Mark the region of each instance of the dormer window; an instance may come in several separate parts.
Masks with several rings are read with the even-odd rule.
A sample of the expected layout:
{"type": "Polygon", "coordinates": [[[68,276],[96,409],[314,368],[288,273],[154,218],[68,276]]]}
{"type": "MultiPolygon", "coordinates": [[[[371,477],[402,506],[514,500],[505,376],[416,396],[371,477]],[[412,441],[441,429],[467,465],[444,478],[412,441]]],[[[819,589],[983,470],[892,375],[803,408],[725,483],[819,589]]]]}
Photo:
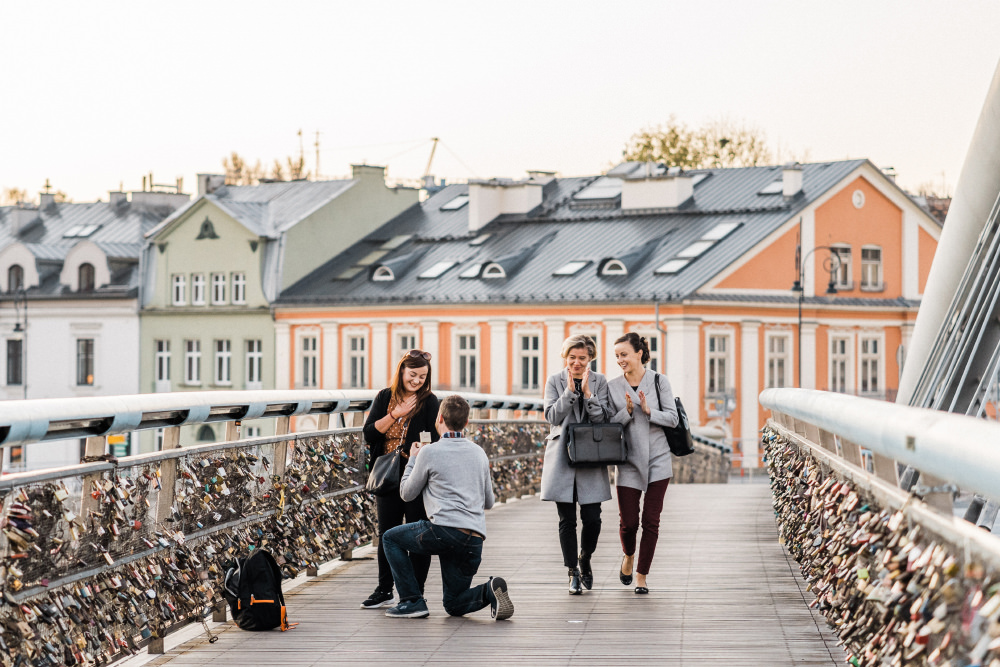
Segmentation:
{"type": "Polygon", "coordinates": [[[625,265],[621,261],[612,259],[605,263],[601,270],[601,276],[612,276],[627,275],[628,271],[625,265]]]}
{"type": "Polygon", "coordinates": [[[391,269],[385,266],[377,267],[372,275],[372,281],[394,281],[394,275],[391,269]]]}
{"type": "Polygon", "coordinates": [[[95,286],[95,270],[93,265],[89,263],[84,263],[79,266],[78,273],[78,292],[90,292],[94,290],[95,286]]]}
{"type": "Polygon", "coordinates": [[[502,266],[496,263],[489,263],[484,269],[481,277],[485,279],[499,279],[506,278],[506,273],[502,266]]]}
{"type": "Polygon", "coordinates": [[[8,268],[8,290],[6,291],[13,293],[23,288],[24,282],[24,272],[22,266],[15,264],[8,268]]]}

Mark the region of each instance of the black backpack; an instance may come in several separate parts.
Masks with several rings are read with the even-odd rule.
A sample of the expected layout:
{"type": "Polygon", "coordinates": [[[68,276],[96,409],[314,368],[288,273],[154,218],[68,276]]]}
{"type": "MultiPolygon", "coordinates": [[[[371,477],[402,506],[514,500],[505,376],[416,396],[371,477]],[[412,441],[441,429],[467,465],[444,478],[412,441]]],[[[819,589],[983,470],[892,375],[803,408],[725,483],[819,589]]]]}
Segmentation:
{"type": "Polygon", "coordinates": [[[229,605],[233,619],[240,628],[253,631],[268,630],[279,627],[284,631],[293,628],[298,623],[288,624],[286,616],[286,610],[281,589],[282,574],[278,565],[272,555],[267,550],[257,550],[248,557],[236,560],[234,565],[227,570],[224,580],[223,595],[229,605]]]}

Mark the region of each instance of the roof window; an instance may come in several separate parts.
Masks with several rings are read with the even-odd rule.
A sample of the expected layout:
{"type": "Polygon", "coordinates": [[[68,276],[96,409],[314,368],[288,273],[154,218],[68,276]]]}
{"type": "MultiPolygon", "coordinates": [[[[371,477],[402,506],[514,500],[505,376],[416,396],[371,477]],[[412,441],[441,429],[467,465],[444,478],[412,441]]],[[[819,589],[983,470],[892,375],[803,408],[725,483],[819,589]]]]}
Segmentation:
{"type": "Polygon", "coordinates": [[[356,266],[370,266],[387,254],[386,250],[376,250],[369,253],[360,260],[355,263],[356,266]]]}
{"type": "Polygon", "coordinates": [[[481,278],[486,279],[499,279],[506,278],[506,273],[503,267],[497,263],[489,263],[484,267],[481,278]]]}
{"type": "Polygon", "coordinates": [[[442,275],[456,264],[457,262],[453,260],[447,260],[443,261],[440,261],[431,266],[417,277],[421,279],[436,279],[442,275]]]}
{"type": "Polygon", "coordinates": [[[715,241],[708,241],[700,240],[689,245],[676,255],[679,258],[688,258],[690,259],[697,258],[714,245],[715,241]]]}
{"type": "Polygon", "coordinates": [[[479,275],[482,267],[482,263],[474,263],[467,268],[459,274],[459,277],[465,279],[470,279],[477,278],[479,275]]]}
{"type": "Polygon", "coordinates": [[[691,259],[671,259],[664,264],[657,268],[654,272],[657,275],[672,275],[677,273],[687,266],[691,259]]]}
{"type": "Polygon", "coordinates": [[[392,250],[398,248],[411,238],[413,235],[406,234],[404,235],[398,235],[391,238],[379,247],[383,250],[392,250]]]}
{"type": "Polygon", "coordinates": [[[727,236],[733,231],[742,225],[742,222],[727,222],[718,224],[701,237],[701,241],[717,241],[721,240],[727,236]]]}
{"type": "Polygon", "coordinates": [[[758,192],[759,195],[764,195],[783,194],[783,181],[780,179],[770,183],[758,192]]]}
{"type": "Polygon", "coordinates": [[[349,280],[353,278],[361,272],[363,268],[358,266],[354,266],[347,269],[338,275],[336,276],[335,280],[349,280]]]}
{"type": "Polygon", "coordinates": [[[478,236],[469,242],[469,246],[479,246],[486,242],[493,234],[488,233],[486,234],[482,234],[478,236]]]}
{"type": "Polygon", "coordinates": [[[455,197],[446,203],[440,206],[438,210],[451,211],[460,209],[468,203],[469,195],[463,194],[455,197]]]}
{"type": "Polygon", "coordinates": [[[553,272],[553,276],[573,276],[590,263],[590,260],[574,260],[565,264],[553,272]]]}
{"type": "Polygon", "coordinates": [[[64,233],[64,238],[86,238],[93,234],[99,227],[99,225],[93,224],[89,224],[85,225],[77,225],[72,227],[64,233]]]}
{"type": "Polygon", "coordinates": [[[625,275],[629,274],[627,268],[623,262],[616,259],[608,260],[601,269],[601,275],[606,276],[625,275]]]}
{"type": "Polygon", "coordinates": [[[573,197],[574,200],[603,200],[616,198],[621,195],[622,187],[622,179],[606,176],[602,176],[578,192],[573,197]]]}

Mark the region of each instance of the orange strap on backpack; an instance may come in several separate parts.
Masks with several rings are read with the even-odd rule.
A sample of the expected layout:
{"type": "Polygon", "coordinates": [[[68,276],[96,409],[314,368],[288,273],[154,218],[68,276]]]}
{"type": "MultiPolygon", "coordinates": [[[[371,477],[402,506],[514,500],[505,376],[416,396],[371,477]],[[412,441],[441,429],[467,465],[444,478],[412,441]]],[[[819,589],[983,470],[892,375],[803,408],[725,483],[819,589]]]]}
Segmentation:
{"type": "Polygon", "coordinates": [[[281,605],[281,623],[280,627],[283,632],[292,629],[296,627],[300,623],[289,623],[287,619],[286,607],[281,605]]]}

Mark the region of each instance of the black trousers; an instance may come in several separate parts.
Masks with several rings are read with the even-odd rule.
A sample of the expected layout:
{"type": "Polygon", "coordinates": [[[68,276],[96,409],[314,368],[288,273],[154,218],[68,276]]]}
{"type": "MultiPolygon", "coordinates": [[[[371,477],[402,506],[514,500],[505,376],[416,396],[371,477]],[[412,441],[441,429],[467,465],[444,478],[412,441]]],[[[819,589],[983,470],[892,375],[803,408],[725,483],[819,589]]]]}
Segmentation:
{"type": "MultiPolygon", "coordinates": [[[[565,567],[570,568],[577,568],[578,562],[577,519],[576,514],[577,502],[556,502],[559,519],[559,539],[565,567]]],[[[580,549],[587,554],[592,554],[596,549],[601,529],[601,503],[592,503],[588,504],[579,504],[582,527],[580,538],[580,549]]]]}
{"type": "MultiPolygon", "coordinates": [[[[379,540],[377,552],[378,570],[378,588],[387,591],[392,591],[394,587],[394,580],[388,560],[385,554],[382,537],[385,532],[404,523],[414,523],[427,518],[422,499],[406,502],[397,496],[376,497],[376,504],[379,540]]],[[[421,592],[423,591],[431,563],[431,556],[427,555],[411,553],[409,557],[421,592]]]]}

